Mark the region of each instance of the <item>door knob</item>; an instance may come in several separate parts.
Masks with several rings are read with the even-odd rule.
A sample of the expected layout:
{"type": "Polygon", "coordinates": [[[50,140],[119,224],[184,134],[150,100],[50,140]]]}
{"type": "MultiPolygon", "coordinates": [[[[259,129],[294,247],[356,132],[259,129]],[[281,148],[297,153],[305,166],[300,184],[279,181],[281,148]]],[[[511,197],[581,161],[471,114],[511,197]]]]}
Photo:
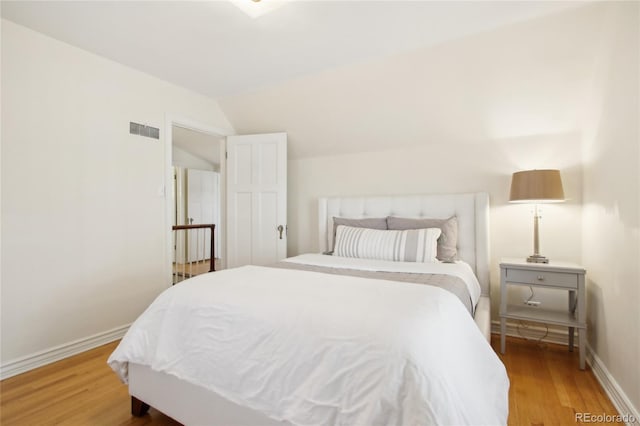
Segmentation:
{"type": "Polygon", "coordinates": [[[279,239],[283,239],[282,235],[284,228],[282,225],[279,225],[277,228],[277,229],[279,233],[279,239]]]}

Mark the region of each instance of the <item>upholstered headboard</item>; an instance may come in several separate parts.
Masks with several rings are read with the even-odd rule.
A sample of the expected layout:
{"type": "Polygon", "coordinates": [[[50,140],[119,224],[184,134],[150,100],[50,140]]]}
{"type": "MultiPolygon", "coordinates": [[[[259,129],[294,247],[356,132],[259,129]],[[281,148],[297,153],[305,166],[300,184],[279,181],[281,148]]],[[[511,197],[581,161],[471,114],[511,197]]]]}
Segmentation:
{"type": "Polygon", "coordinates": [[[326,251],[333,246],[333,217],[364,218],[393,216],[419,218],[448,218],[455,215],[458,221],[458,257],[468,263],[474,271],[480,283],[483,295],[489,295],[489,198],[487,193],[467,193],[460,194],[386,196],[338,197],[319,199],[319,238],[321,251],[326,251]]]}

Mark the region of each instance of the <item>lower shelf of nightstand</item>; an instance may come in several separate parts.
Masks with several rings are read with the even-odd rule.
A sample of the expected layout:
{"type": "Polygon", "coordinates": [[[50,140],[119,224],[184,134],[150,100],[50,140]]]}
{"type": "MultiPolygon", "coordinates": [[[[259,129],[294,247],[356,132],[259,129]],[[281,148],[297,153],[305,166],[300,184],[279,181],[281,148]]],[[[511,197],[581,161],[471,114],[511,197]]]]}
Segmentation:
{"type": "Polygon", "coordinates": [[[550,310],[526,306],[508,305],[505,313],[501,313],[499,317],[504,318],[531,321],[562,326],[580,328],[586,328],[586,324],[580,324],[571,313],[567,312],[550,310]]]}

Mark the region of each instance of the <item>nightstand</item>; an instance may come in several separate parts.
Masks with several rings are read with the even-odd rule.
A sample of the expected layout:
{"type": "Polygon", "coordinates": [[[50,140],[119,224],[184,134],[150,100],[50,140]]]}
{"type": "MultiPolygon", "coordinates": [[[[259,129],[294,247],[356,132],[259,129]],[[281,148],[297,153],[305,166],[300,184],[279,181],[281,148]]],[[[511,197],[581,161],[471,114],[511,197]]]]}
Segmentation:
{"type": "Polygon", "coordinates": [[[581,266],[573,263],[552,261],[548,264],[536,263],[529,263],[524,259],[503,259],[500,264],[501,274],[501,300],[500,304],[501,338],[501,353],[505,353],[506,320],[510,319],[531,321],[569,327],[569,350],[573,352],[574,340],[574,328],[578,329],[578,340],[580,364],[580,369],[585,369],[586,321],[586,310],[585,269],[581,266]],[[561,290],[568,292],[568,312],[548,310],[537,307],[529,306],[524,303],[517,305],[507,304],[507,289],[508,285],[514,285],[561,290]]]}

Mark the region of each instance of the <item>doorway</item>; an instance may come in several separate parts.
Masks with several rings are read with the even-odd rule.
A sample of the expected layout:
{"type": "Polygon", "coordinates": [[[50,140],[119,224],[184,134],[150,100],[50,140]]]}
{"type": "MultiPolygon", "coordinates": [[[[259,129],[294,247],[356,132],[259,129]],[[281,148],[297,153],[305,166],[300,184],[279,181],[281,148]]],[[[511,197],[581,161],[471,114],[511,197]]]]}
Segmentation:
{"type": "Polygon", "coordinates": [[[167,161],[166,196],[167,203],[166,214],[169,232],[168,250],[169,266],[168,276],[172,284],[176,282],[176,271],[180,270],[181,279],[209,271],[209,266],[212,250],[215,258],[215,270],[223,269],[226,263],[224,257],[226,246],[224,240],[224,213],[225,209],[224,170],[225,135],[223,132],[183,120],[172,119],[167,121],[167,161]],[[172,231],[173,226],[215,224],[213,235],[213,248],[210,244],[211,228],[183,231],[172,231]]]}

